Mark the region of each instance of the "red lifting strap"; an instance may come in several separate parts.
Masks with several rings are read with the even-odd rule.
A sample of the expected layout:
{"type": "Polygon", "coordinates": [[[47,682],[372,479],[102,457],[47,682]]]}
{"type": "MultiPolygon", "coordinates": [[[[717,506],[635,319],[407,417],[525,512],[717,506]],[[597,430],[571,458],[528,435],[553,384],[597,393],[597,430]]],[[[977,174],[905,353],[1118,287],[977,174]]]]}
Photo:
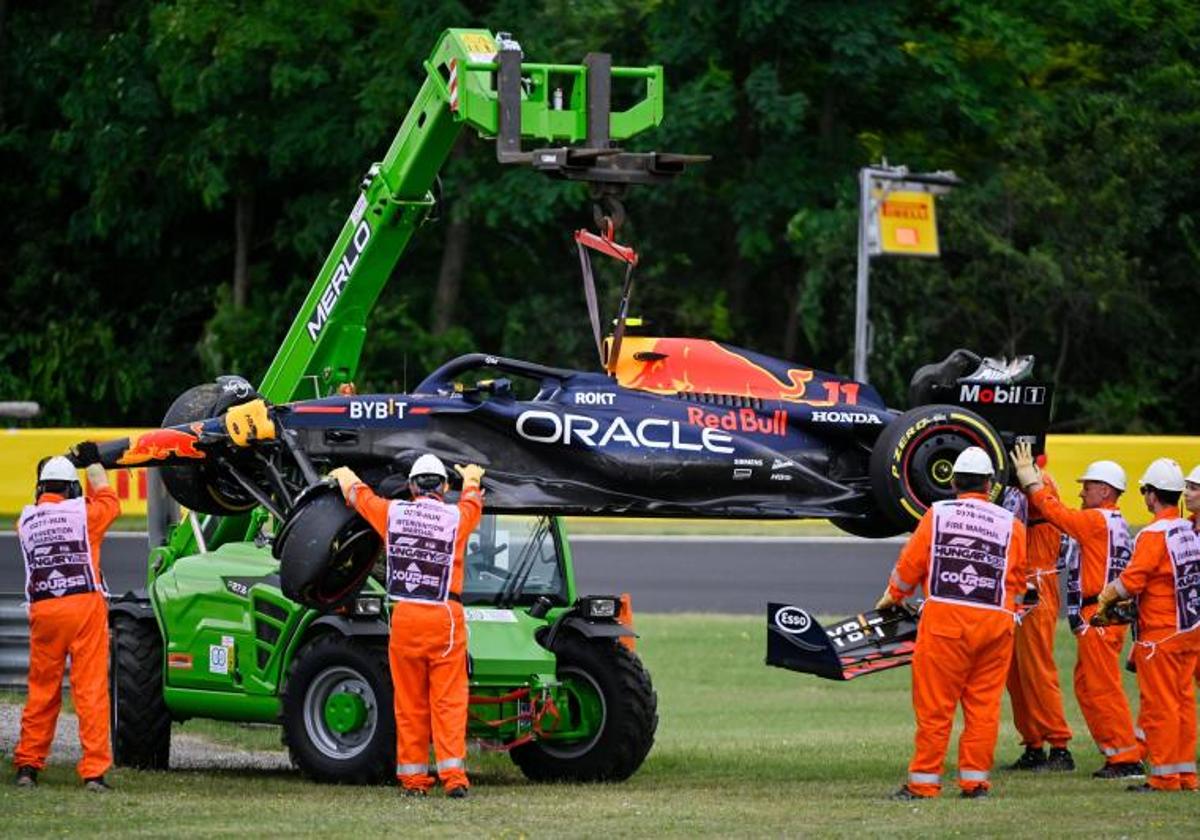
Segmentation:
{"type": "Polygon", "coordinates": [[[612,232],[610,227],[607,235],[601,236],[582,229],[575,231],[575,241],[584,246],[631,265],[636,266],[638,261],[637,253],[632,247],[619,244],[612,239],[612,232]]]}

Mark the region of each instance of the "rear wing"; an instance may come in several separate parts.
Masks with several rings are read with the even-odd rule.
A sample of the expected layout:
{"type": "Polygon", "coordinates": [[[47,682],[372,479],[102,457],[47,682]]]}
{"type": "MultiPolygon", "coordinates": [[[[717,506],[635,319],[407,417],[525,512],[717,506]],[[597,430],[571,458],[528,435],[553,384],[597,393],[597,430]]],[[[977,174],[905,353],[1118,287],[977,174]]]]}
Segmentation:
{"type": "Polygon", "coordinates": [[[915,646],[919,613],[899,606],[869,611],[835,622],[827,630],[808,612],[794,605],[769,603],[767,611],[768,634],[766,664],[828,679],[841,681],[910,664],[915,646]]]}
{"type": "Polygon", "coordinates": [[[1050,420],[1054,385],[1033,379],[1034,356],[1019,356],[1012,360],[982,357],[968,350],[957,349],[940,362],[920,367],[913,376],[909,388],[909,407],[931,404],[960,406],[979,414],[1000,433],[1007,449],[1018,443],[1030,443],[1035,457],[1045,453],[1045,439],[1050,420]]]}

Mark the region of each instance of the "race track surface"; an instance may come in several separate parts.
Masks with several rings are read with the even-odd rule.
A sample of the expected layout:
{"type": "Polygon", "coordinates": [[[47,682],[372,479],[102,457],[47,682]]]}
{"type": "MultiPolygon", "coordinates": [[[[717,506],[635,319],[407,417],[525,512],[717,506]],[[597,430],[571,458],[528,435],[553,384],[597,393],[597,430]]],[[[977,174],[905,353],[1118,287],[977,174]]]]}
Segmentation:
{"type": "MultiPolygon", "coordinates": [[[[669,537],[580,535],[572,537],[578,589],[582,594],[631,594],[635,612],[709,612],[762,614],[769,600],[792,602],[818,613],[844,615],[870,608],[879,596],[902,543],[899,539],[875,541],[844,537],[669,537]]],[[[147,546],[144,533],[113,533],[104,541],[102,564],[110,590],[116,593],[144,586],[147,546]]],[[[0,533],[0,592],[19,593],[24,585],[24,570],[14,532],[0,533]]]]}

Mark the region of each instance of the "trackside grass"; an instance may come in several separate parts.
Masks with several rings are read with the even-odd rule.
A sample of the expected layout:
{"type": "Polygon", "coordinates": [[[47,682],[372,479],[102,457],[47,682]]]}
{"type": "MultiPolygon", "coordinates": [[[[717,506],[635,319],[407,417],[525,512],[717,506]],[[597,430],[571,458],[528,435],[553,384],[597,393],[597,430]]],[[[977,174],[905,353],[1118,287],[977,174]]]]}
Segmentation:
{"type": "MultiPolygon", "coordinates": [[[[142,836],[442,836],[461,832],[484,837],[823,836],[1195,836],[1200,834],[1200,794],[1136,795],[1124,793],[1124,783],[1093,781],[1088,774],[1102,762],[1088,739],[1069,688],[1074,648],[1064,629],[1060,635],[1059,656],[1079,769],[1075,774],[1030,775],[995,772],[992,799],[966,802],[951,795],[936,802],[898,803],[885,799],[902,782],[913,730],[907,668],[842,684],[764,667],[765,623],[761,618],[702,615],[638,616],[639,648],[656,681],[661,719],[656,745],[642,771],[625,784],[590,786],[537,786],[526,783],[504,755],[472,757],[473,797],[460,803],[436,795],[424,800],[402,799],[392,790],[311,785],[290,772],[224,770],[148,773],[120,770],[110,776],[118,792],[103,798],[81,792],[68,765],[53,765],[36,792],[16,791],[6,770],[0,790],[0,835],[10,837],[58,834],[142,836]]],[[[192,721],[179,731],[260,750],[274,741],[271,731],[192,721]]],[[[1008,763],[1021,752],[1006,709],[997,762],[1008,763]]],[[[4,742],[5,759],[10,760],[12,743],[4,742]]]]}

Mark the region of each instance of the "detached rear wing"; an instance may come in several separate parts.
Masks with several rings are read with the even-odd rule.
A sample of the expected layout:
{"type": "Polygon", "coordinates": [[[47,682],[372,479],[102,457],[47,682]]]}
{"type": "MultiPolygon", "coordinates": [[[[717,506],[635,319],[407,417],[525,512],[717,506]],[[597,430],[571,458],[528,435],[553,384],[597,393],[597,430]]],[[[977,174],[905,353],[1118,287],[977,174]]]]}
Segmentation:
{"type": "Polygon", "coordinates": [[[836,622],[827,630],[808,612],[793,605],[769,603],[767,611],[768,634],[766,664],[828,679],[841,681],[910,664],[917,635],[918,613],[903,607],[891,607],[877,611],[873,610],[836,622]]]}

